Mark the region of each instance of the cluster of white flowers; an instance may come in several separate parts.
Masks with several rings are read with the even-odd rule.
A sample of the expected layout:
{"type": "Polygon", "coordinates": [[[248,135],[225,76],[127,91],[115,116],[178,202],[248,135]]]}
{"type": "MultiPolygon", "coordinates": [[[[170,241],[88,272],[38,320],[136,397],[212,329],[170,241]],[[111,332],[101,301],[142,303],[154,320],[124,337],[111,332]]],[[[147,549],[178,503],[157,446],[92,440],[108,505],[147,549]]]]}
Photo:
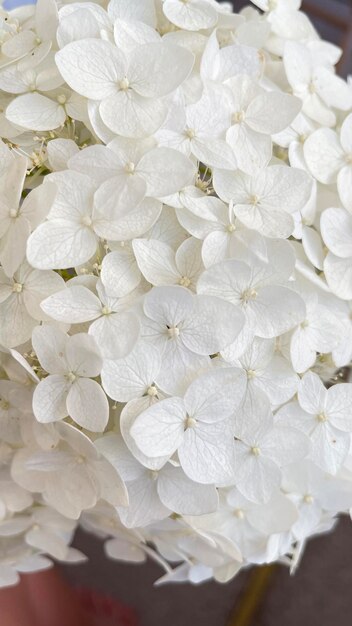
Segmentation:
{"type": "Polygon", "coordinates": [[[321,40],[297,0],[256,0],[239,14],[213,0],[38,0],[36,6],[0,12],[0,535],[0,587],[16,583],[21,572],[50,567],[52,558],[76,563],[86,557],[69,545],[77,523],[104,538],[106,553],[112,558],[138,562],[152,556],[165,570],[159,581],[227,581],[245,566],[279,560],[295,567],[308,537],[332,528],[337,515],[352,508],[352,384],[348,382],[352,353],[352,86],[337,76],[334,68],[342,50],[321,40]]]}

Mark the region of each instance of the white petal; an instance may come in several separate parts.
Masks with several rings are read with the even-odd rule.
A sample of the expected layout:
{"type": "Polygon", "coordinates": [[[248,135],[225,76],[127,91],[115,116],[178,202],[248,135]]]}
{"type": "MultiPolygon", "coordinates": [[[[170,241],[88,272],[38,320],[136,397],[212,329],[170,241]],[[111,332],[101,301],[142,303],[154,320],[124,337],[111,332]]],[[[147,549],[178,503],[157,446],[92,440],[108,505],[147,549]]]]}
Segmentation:
{"type": "Polygon", "coordinates": [[[228,143],[232,148],[237,161],[238,168],[246,173],[251,174],[257,169],[261,169],[269,163],[272,153],[272,143],[270,137],[255,131],[250,128],[245,124],[237,124],[230,127],[226,134],[226,139],[228,143]]]}
{"type": "Polygon", "coordinates": [[[161,360],[159,352],[155,347],[142,341],[141,340],[127,357],[116,360],[105,360],[101,374],[103,387],[106,392],[111,398],[120,402],[127,402],[139,396],[143,396],[154,381],[160,370],[161,360]]]}
{"type": "Polygon", "coordinates": [[[352,257],[352,215],[343,209],[337,208],[326,209],[322,214],[321,219],[321,231],[324,242],[331,252],[335,255],[343,258],[352,257]]]}
{"type": "Polygon", "coordinates": [[[211,355],[225,348],[232,343],[239,334],[243,327],[244,323],[244,317],[240,309],[234,306],[230,303],[211,296],[200,295],[195,299],[192,311],[182,328],[182,339],[185,345],[196,354],[211,355]]]}
{"type": "Polygon", "coordinates": [[[109,412],[109,405],[105,394],[99,384],[93,380],[80,378],[72,384],[67,397],[67,412],[77,424],[86,429],[95,432],[103,432],[108,422],[109,412]]]}
{"type": "Polygon", "coordinates": [[[311,345],[305,329],[299,326],[294,332],[291,339],[290,348],[290,355],[293,367],[297,373],[302,373],[314,365],[316,358],[316,351],[315,347],[311,345]]]}
{"type": "Polygon", "coordinates": [[[37,269],[52,269],[56,268],[65,269],[81,265],[86,262],[94,255],[97,245],[97,239],[93,231],[81,224],[62,219],[55,219],[43,223],[33,232],[28,241],[27,248],[27,257],[30,264],[37,269]]]}
{"type": "MultiPolygon", "coordinates": [[[[256,456],[249,451],[248,448],[245,448],[240,458],[237,458],[236,479],[236,484],[239,491],[247,498],[251,501],[259,503],[264,503],[269,501],[275,491],[280,486],[281,474],[280,469],[269,459],[263,456],[256,456]]],[[[240,446],[236,444],[236,449],[237,457],[239,457],[240,446]]]]}
{"type": "Polygon", "coordinates": [[[218,495],[214,486],[197,484],[188,478],[184,473],[181,468],[174,467],[169,464],[159,473],[157,489],[160,498],[164,505],[177,514],[190,515],[202,515],[216,511],[218,506],[218,495]]]}
{"type": "Polygon", "coordinates": [[[124,55],[114,46],[109,42],[97,39],[88,39],[80,41],[76,41],[69,44],[63,49],[56,53],[55,60],[61,74],[69,86],[80,94],[88,98],[97,99],[105,98],[116,92],[118,88],[118,81],[123,79],[126,73],[126,61],[124,55]]]}
{"type": "Polygon", "coordinates": [[[33,411],[38,421],[42,423],[47,423],[62,419],[68,415],[68,411],[66,407],[66,400],[69,388],[69,384],[65,380],[64,376],[55,375],[51,375],[41,381],[34,390],[33,399],[33,411]]]}
{"type": "Polygon", "coordinates": [[[109,204],[116,207],[116,211],[121,207],[125,211],[135,209],[143,200],[146,194],[146,184],[142,177],[138,175],[130,176],[122,172],[120,176],[115,176],[101,184],[95,195],[95,202],[97,207],[109,204]]]}
{"type": "Polygon", "coordinates": [[[184,435],[184,422],[186,418],[186,411],[183,401],[179,398],[169,398],[155,404],[143,412],[136,420],[131,429],[131,434],[140,450],[148,456],[154,457],[173,454],[179,447],[182,442],[184,435]]]}
{"type": "Polygon", "coordinates": [[[170,516],[170,511],[161,502],[157,492],[157,482],[151,478],[146,474],[141,478],[128,483],[129,508],[118,508],[119,515],[123,524],[128,528],[140,527],[170,516]]]}
{"type": "Polygon", "coordinates": [[[46,131],[55,129],[63,125],[66,119],[66,114],[64,108],[57,102],[45,96],[38,93],[25,94],[13,100],[6,110],[6,117],[11,123],[29,130],[46,131]]]}
{"type": "Polygon", "coordinates": [[[163,4],[163,10],[167,18],[175,25],[182,29],[194,31],[210,28],[216,24],[218,19],[217,12],[214,7],[200,0],[192,0],[192,2],[184,3],[173,0],[166,0],[163,4]]]}
{"type": "Polygon", "coordinates": [[[160,98],[172,92],[184,82],[188,77],[192,70],[194,62],[194,55],[186,48],[169,43],[162,42],[158,43],[150,43],[136,47],[131,54],[128,77],[131,85],[136,92],[142,96],[150,98],[160,98]],[[172,72],[169,71],[172,66],[172,72]]]}
{"type": "Polygon", "coordinates": [[[352,384],[346,382],[345,384],[335,385],[328,390],[326,399],[325,412],[335,427],[341,430],[351,432],[352,428],[352,419],[350,407],[352,406],[352,384]]]}
{"type": "Polygon", "coordinates": [[[163,242],[153,239],[135,239],[133,242],[133,248],[139,268],[147,281],[156,286],[160,285],[173,284],[178,283],[181,277],[177,269],[175,262],[175,254],[172,248],[163,242]]]}
{"type": "Polygon", "coordinates": [[[132,4],[129,0],[110,0],[108,7],[108,12],[109,16],[113,22],[117,19],[120,19],[133,22],[136,21],[140,21],[152,27],[155,27],[156,14],[155,13],[155,8],[153,0],[134,0],[132,4]]]}
{"type": "Polygon", "coordinates": [[[177,340],[171,340],[166,343],[163,350],[161,368],[155,380],[158,387],[167,394],[174,395],[183,395],[191,382],[200,374],[208,370],[211,363],[209,357],[196,354],[185,347],[181,341],[177,340]]]}
{"type": "Polygon", "coordinates": [[[45,313],[55,320],[67,323],[80,323],[96,319],[101,315],[102,306],[100,300],[88,289],[81,285],[74,285],[54,294],[42,302],[41,306],[45,313]]]}
{"type": "Polygon", "coordinates": [[[46,371],[52,374],[65,374],[67,371],[67,366],[65,358],[65,349],[68,341],[68,337],[65,333],[51,325],[42,325],[35,328],[32,335],[32,342],[33,348],[38,358],[40,363],[46,371]]]}
{"type": "Polygon", "coordinates": [[[299,99],[284,93],[274,91],[272,92],[267,92],[257,96],[249,105],[247,109],[245,118],[248,125],[254,130],[260,133],[264,133],[270,135],[277,133],[287,128],[300,112],[302,104],[299,99]]]}
{"type": "Polygon", "coordinates": [[[235,469],[234,444],[232,430],[232,421],[224,420],[220,422],[211,424],[200,423],[193,428],[188,428],[184,434],[184,440],[178,451],[179,459],[182,467],[188,477],[197,482],[204,484],[213,484],[234,481],[235,469]]]}
{"type": "Polygon", "coordinates": [[[99,375],[102,367],[102,359],[99,348],[93,337],[85,333],[78,333],[71,336],[65,347],[65,352],[68,371],[74,372],[76,375],[86,377],[95,377],[99,375]]]}
{"type": "Polygon", "coordinates": [[[334,183],[338,172],[344,162],[344,154],[337,135],[333,130],[326,128],[322,128],[317,130],[308,137],[304,143],[304,156],[309,169],[313,176],[319,181],[326,184],[334,183]]]}
{"type": "Polygon", "coordinates": [[[160,147],[150,151],[142,157],[138,165],[138,173],[145,178],[147,185],[147,195],[153,197],[161,197],[169,195],[179,191],[188,185],[192,183],[195,175],[195,167],[188,157],[176,150],[169,148],[160,147]]]}
{"type": "Polygon", "coordinates": [[[167,113],[167,109],[163,100],[146,98],[131,90],[127,92],[122,90],[103,100],[99,108],[102,120],[109,129],[118,134],[124,137],[141,138],[149,136],[155,133],[163,123],[167,113]]]}
{"type": "Polygon", "coordinates": [[[242,369],[236,368],[219,368],[206,373],[197,378],[189,387],[184,397],[185,404],[188,415],[199,421],[210,423],[220,421],[233,415],[235,411],[242,401],[246,387],[246,377],[242,369]]]}
{"type": "Polygon", "coordinates": [[[101,272],[101,279],[108,295],[112,297],[122,297],[132,292],[138,285],[141,279],[140,273],[136,262],[130,251],[122,249],[119,251],[114,251],[105,256],[103,260],[101,272]]]}
{"type": "Polygon", "coordinates": [[[149,292],[145,297],[144,304],[144,312],[148,317],[163,326],[176,326],[187,318],[191,314],[194,304],[194,299],[191,293],[182,287],[176,286],[156,287],[149,292]]]}
{"type": "MultiPolygon", "coordinates": [[[[148,457],[141,452],[130,433],[132,425],[133,425],[139,414],[151,405],[152,403],[148,397],[141,397],[127,403],[121,413],[120,420],[120,428],[123,439],[126,445],[133,456],[139,463],[139,474],[143,471],[145,467],[154,470],[158,470],[163,467],[169,458],[169,455],[161,457],[148,457]]],[[[119,455],[119,450],[115,452],[119,455]]]]}
{"type": "Polygon", "coordinates": [[[270,338],[275,337],[286,332],[304,320],[306,313],[305,305],[303,299],[294,291],[285,287],[270,285],[260,290],[257,297],[250,303],[251,312],[255,318],[254,327],[255,333],[259,336],[265,338],[270,338]]]}
{"type": "Polygon", "coordinates": [[[55,139],[49,142],[47,147],[48,155],[49,162],[52,170],[64,170],[68,169],[68,160],[73,156],[78,153],[79,153],[79,149],[77,145],[73,140],[67,139],[55,139]]]}
{"type": "Polygon", "coordinates": [[[351,198],[352,194],[352,168],[349,164],[348,166],[342,168],[338,174],[337,183],[339,196],[343,205],[348,211],[352,212],[352,202],[351,198]]]}
{"type": "Polygon", "coordinates": [[[195,139],[192,143],[192,152],[199,161],[211,167],[232,170],[237,167],[237,161],[234,152],[228,143],[221,139],[208,139],[203,141],[195,139]]]}
{"type": "Polygon", "coordinates": [[[89,332],[95,339],[100,348],[102,355],[104,359],[117,359],[122,358],[131,352],[138,339],[140,330],[140,325],[137,316],[129,312],[121,312],[104,315],[90,325],[89,332]]]}
{"type": "Polygon", "coordinates": [[[352,268],[351,257],[342,259],[329,252],[324,262],[324,271],[327,282],[333,293],[334,293],[343,300],[348,300],[352,299],[352,268]]]}
{"type": "Polygon", "coordinates": [[[303,377],[299,386],[298,397],[300,405],[304,410],[314,415],[324,411],[325,403],[327,395],[327,391],[318,375],[312,372],[308,372],[303,377]]]}

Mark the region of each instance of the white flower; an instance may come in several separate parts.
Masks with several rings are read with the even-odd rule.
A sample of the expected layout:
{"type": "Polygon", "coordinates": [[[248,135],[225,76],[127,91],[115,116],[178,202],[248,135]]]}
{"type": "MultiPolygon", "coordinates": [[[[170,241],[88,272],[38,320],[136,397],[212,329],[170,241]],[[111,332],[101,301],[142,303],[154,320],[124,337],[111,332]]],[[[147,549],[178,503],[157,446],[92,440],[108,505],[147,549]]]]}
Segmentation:
{"type": "Polygon", "coordinates": [[[304,320],[305,314],[305,306],[301,297],[288,287],[282,285],[284,275],[275,274],[271,263],[262,263],[253,259],[251,265],[234,259],[230,259],[214,265],[203,273],[198,282],[197,289],[198,293],[217,297],[228,301],[241,308],[246,320],[242,333],[232,346],[228,346],[224,353],[225,358],[232,360],[244,352],[247,348],[255,335],[269,339],[282,334],[304,320]]]}
{"type": "Polygon", "coordinates": [[[102,353],[103,357],[112,359],[123,357],[131,351],[139,336],[139,322],[135,314],[121,311],[121,306],[116,299],[107,298],[101,285],[97,285],[99,297],[83,285],[73,285],[49,297],[40,304],[46,314],[55,320],[71,324],[92,321],[89,328],[89,334],[93,336],[102,353]]]}
{"type": "Polygon", "coordinates": [[[317,130],[309,137],[304,146],[304,156],[310,172],[314,175],[317,180],[325,184],[330,184],[337,181],[338,190],[341,201],[347,210],[352,211],[352,113],[345,118],[341,128],[339,138],[337,133],[328,128],[322,128],[317,130]]]}
{"type": "Polygon", "coordinates": [[[181,468],[169,463],[159,470],[151,470],[144,467],[137,462],[126,448],[118,435],[111,433],[96,440],[96,446],[102,455],[118,470],[126,484],[129,496],[129,505],[128,510],[119,507],[119,514],[124,525],[129,528],[145,525],[153,521],[167,517],[171,511],[180,514],[200,515],[216,509],[218,502],[218,495],[215,487],[211,485],[201,485],[195,483],[187,477],[181,468]]]}
{"type": "Polygon", "coordinates": [[[352,298],[352,214],[341,208],[330,208],[323,212],[321,218],[321,231],[324,242],[329,250],[324,262],[324,271],[328,284],[333,292],[342,299],[348,300],[352,298]]]}
{"type": "Polygon", "coordinates": [[[281,404],[290,400],[297,390],[299,378],[293,370],[289,362],[281,356],[275,354],[275,339],[262,339],[256,336],[250,346],[238,360],[231,361],[231,365],[243,368],[247,377],[247,387],[244,402],[250,405],[253,397],[258,394],[258,390],[265,393],[273,406],[281,404]]]}
{"type": "Polygon", "coordinates": [[[75,119],[84,121],[87,117],[86,104],[83,98],[76,94],[72,94],[67,88],[60,87],[54,90],[46,92],[45,96],[39,93],[31,93],[19,96],[6,108],[6,117],[11,123],[26,129],[41,131],[48,131],[63,126],[68,115],[75,119]]]}
{"type": "Polygon", "coordinates": [[[126,137],[142,137],[150,135],[158,129],[164,121],[167,110],[162,98],[176,89],[190,74],[194,60],[193,55],[183,48],[167,43],[155,43],[142,45],[131,51],[128,58],[116,47],[108,41],[87,39],[69,44],[56,54],[56,63],[63,77],[70,87],[85,97],[101,101],[99,110],[103,121],[112,131],[126,137]]]}
{"type": "Polygon", "coordinates": [[[41,365],[50,375],[42,379],[35,389],[33,399],[33,410],[37,420],[43,423],[47,423],[59,420],[69,416],[78,424],[88,430],[98,432],[103,431],[108,421],[109,408],[107,399],[100,385],[92,379],[99,375],[102,367],[102,360],[100,351],[93,337],[82,333],[69,337],[63,332],[51,326],[42,326],[35,329],[33,333],[33,346],[41,365]]]}
{"type": "Polygon", "coordinates": [[[279,411],[280,423],[286,423],[300,429],[308,435],[311,442],[311,448],[310,457],[315,464],[331,474],[336,474],[347,456],[350,445],[350,434],[352,430],[352,420],[350,410],[352,398],[352,384],[337,384],[327,390],[317,375],[311,372],[307,372],[301,381],[298,392],[298,403],[288,404],[279,411]]]}
{"type": "Polygon", "coordinates": [[[247,228],[256,230],[268,237],[275,237],[286,238],[290,236],[294,229],[293,213],[302,209],[308,200],[311,192],[311,181],[308,175],[300,170],[279,165],[273,165],[251,176],[239,172],[215,171],[214,176],[214,188],[222,200],[231,203],[234,213],[247,228]]]}
{"type": "Polygon", "coordinates": [[[296,42],[287,42],[284,51],[284,64],[287,77],[295,95],[303,100],[302,110],[307,116],[321,124],[328,126],[334,126],[336,118],[335,113],[330,109],[335,108],[346,111],[352,106],[352,94],[344,80],[335,75],[333,68],[322,64],[318,64],[311,51],[303,44],[296,42]]]}
{"type": "Polygon", "coordinates": [[[242,422],[236,434],[235,444],[236,462],[235,478],[237,488],[245,497],[254,502],[263,503],[268,502],[273,495],[279,488],[281,480],[281,467],[298,461],[307,455],[309,448],[309,439],[297,429],[274,424],[274,420],[269,407],[269,403],[259,397],[251,411],[242,422]]]}
{"type": "Polygon", "coordinates": [[[37,325],[39,321],[47,319],[39,304],[49,295],[63,288],[64,282],[59,275],[51,271],[40,272],[31,268],[27,262],[23,262],[12,277],[7,277],[1,268],[0,271],[0,315],[1,319],[0,336],[0,344],[9,348],[21,345],[29,339],[33,330],[37,325]]]}
{"type": "Polygon", "coordinates": [[[78,519],[82,510],[92,508],[100,497],[115,505],[127,506],[128,500],[126,489],[116,469],[111,466],[106,460],[101,458],[96,448],[87,436],[68,424],[63,423],[56,425],[60,440],[52,444],[48,451],[37,446],[24,448],[16,453],[12,465],[12,475],[17,483],[29,491],[42,493],[46,501],[56,510],[69,519],[78,519]]]}
{"type": "Polygon", "coordinates": [[[141,451],[150,456],[171,455],[177,450],[181,466],[189,478],[203,484],[225,482],[234,478],[234,446],[232,432],[232,417],[244,394],[245,380],[243,372],[235,368],[225,368],[206,373],[191,384],[187,390],[183,399],[178,397],[165,399],[155,404],[141,414],[136,420],[131,429],[131,433],[141,451]]]}
{"type": "Polygon", "coordinates": [[[104,361],[103,368],[101,373],[102,379],[102,384],[107,394],[113,399],[120,402],[126,402],[145,395],[146,393],[151,399],[158,394],[156,388],[153,384],[161,368],[161,356],[159,350],[152,345],[146,343],[140,340],[130,354],[125,358],[113,360],[108,359],[104,361]]]}
{"type": "Polygon", "coordinates": [[[124,211],[136,208],[146,196],[156,198],[166,196],[176,192],[192,182],[195,172],[194,166],[190,160],[174,149],[155,147],[153,141],[148,140],[142,141],[120,138],[116,138],[106,146],[91,146],[73,156],[69,162],[69,167],[84,174],[88,175],[100,185],[95,197],[97,207],[104,207],[105,211],[113,208],[124,211]]]}
{"type": "Polygon", "coordinates": [[[96,187],[88,177],[82,174],[70,171],[64,171],[52,174],[51,179],[57,186],[57,194],[48,216],[48,220],[41,223],[34,231],[28,240],[27,257],[30,264],[39,269],[51,269],[59,267],[63,269],[82,264],[90,259],[94,254],[97,248],[98,238],[94,230],[93,217],[93,195],[96,187]]]}
{"type": "Polygon", "coordinates": [[[314,365],[316,359],[317,353],[329,353],[338,345],[341,331],[341,326],[338,318],[325,302],[320,302],[316,293],[309,293],[304,298],[306,306],[306,314],[305,318],[292,333],[290,344],[290,357],[295,371],[302,373],[314,365]]]}
{"type": "Polygon", "coordinates": [[[231,93],[231,103],[232,123],[226,134],[226,140],[233,150],[239,168],[250,175],[257,169],[264,167],[269,164],[272,154],[272,146],[271,135],[285,130],[298,114],[301,108],[301,103],[298,99],[278,91],[269,92],[259,87],[256,81],[245,75],[241,75],[230,79],[226,83],[231,93]]]}
{"type": "Polygon", "coordinates": [[[21,423],[31,411],[32,407],[30,390],[25,388],[19,383],[9,380],[0,380],[0,435],[2,440],[11,444],[17,444],[21,443],[21,423]]]}
{"type": "Polygon", "coordinates": [[[175,148],[188,155],[192,154],[200,161],[208,166],[233,170],[237,165],[233,150],[225,141],[225,134],[231,122],[230,100],[227,92],[218,85],[207,85],[203,92],[201,97],[197,102],[186,107],[174,107],[169,114],[169,119],[165,124],[156,134],[157,139],[160,144],[175,148]]]}
{"type": "Polygon", "coordinates": [[[182,393],[197,372],[208,369],[209,363],[208,356],[214,354],[232,343],[242,329],[243,323],[243,317],[240,311],[232,305],[212,296],[204,295],[193,296],[189,290],[179,286],[156,287],[145,296],[143,309],[145,316],[142,320],[141,336],[155,345],[162,351],[162,363],[160,372],[155,382],[166,392],[172,394],[182,393]]]}
{"type": "Polygon", "coordinates": [[[181,244],[175,254],[170,246],[160,241],[152,239],[135,239],[133,242],[133,248],[139,268],[147,281],[156,286],[178,284],[194,291],[199,277],[204,268],[201,256],[201,244],[197,239],[189,238],[181,244]]]}
{"type": "Polygon", "coordinates": [[[350,483],[341,479],[333,480],[307,459],[297,466],[291,465],[283,469],[283,488],[288,493],[290,498],[295,504],[299,512],[299,518],[292,527],[292,531],[296,539],[300,540],[305,539],[319,530],[319,526],[325,529],[323,525],[326,520],[326,512],[336,516],[337,511],[348,509],[351,505],[350,483]]]}
{"type": "Polygon", "coordinates": [[[13,160],[6,173],[5,186],[2,190],[3,195],[0,206],[0,259],[3,269],[7,276],[12,276],[24,259],[26,251],[26,246],[29,235],[42,221],[48,212],[56,194],[55,185],[48,185],[45,190],[41,187],[34,190],[19,204],[27,171],[27,159],[21,157],[13,160]]]}

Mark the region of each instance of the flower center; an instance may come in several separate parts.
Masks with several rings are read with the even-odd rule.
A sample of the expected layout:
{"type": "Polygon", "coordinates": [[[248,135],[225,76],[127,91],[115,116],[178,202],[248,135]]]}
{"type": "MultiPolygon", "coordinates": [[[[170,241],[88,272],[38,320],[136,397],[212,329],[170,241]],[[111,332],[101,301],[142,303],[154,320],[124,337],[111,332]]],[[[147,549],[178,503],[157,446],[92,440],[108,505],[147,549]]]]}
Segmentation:
{"type": "Polygon", "coordinates": [[[180,329],[176,326],[170,326],[172,327],[168,327],[168,333],[171,339],[172,338],[176,338],[178,337],[180,333],[180,329]]]}
{"type": "Polygon", "coordinates": [[[256,374],[255,370],[250,369],[248,370],[247,371],[247,377],[249,380],[255,378],[256,374]]]}
{"type": "Polygon", "coordinates": [[[83,464],[85,460],[83,456],[77,456],[75,460],[75,462],[79,465],[83,464]]]}
{"type": "Polygon", "coordinates": [[[231,224],[230,223],[227,227],[227,231],[230,233],[233,233],[236,229],[235,225],[231,224]]]}
{"type": "Polygon", "coordinates": [[[238,509],[234,510],[234,516],[239,519],[244,519],[245,515],[243,510],[241,509],[238,509]]]}
{"type": "Polygon", "coordinates": [[[258,295],[256,290],[252,288],[251,288],[244,291],[241,296],[241,299],[244,304],[248,303],[251,300],[255,300],[257,296],[258,295]]]}
{"type": "Polygon", "coordinates": [[[158,392],[156,387],[154,386],[156,385],[152,385],[148,387],[147,391],[147,395],[151,397],[153,397],[157,396],[158,392]]]}
{"type": "Polygon", "coordinates": [[[77,378],[77,376],[72,372],[68,372],[66,376],[66,378],[70,383],[74,383],[77,378]]]}
{"type": "Polygon", "coordinates": [[[124,169],[126,173],[131,175],[134,174],[135,170],[135,164],[132,162],[127,162],[124,169]]]}
{"type": "Polygon", "coordinates": [[[92,225],[92,219],[89,215],[85,215],[83,216],[82,217],[81,222],[84,226],[89,227],[93,226],[92,225]]]}
{"type": "Polygon", "coordinates": [[[194,129],[189,128],[185,130],[185,136],[190,139],[194,139],[196,135],[196,133],[194,129]]]}
{"type": "Polygon", "coordinates": [[[190,428],[194,428],[197,426],[197,422],[194,418],[187,416],[184,422],[184,429],[186,430],[190,428]]]}
{"type": "Polygon", "coordinates": [[[261,451],[259,447],[258,446],[254,446],[251,448],[251,452],[254,456],[258,457],[260,455],[261,451]]]}
{"type": "Polygon", "coordinates": [[[325,422],[329,419],[328,418],[324,413],[321,413],[317,415],[317,420],[320,422],[325,422]]]}
{"type": "Polygon", "coordinates": [[[238,111],[232,114],[232,123],[235,124],[243,122],[245,118],[245,114],[244,111],[240,110],[242,111],[238,111]]]}
{"type": "Polygon", "coordinates": [[[260,199],[257,195],[253,195],[249,197],[249,204],[253,205],[255,206],[259,204],[260,200],[260,199]]]}
{"type": "Polygon", "coordinates": [[[63,105],[67,102],[67,98],[66,95],[62,94],[61,94],[57,96],[57,102],[62,105],[63,105]]]}
{"type": "Polygon", "coordinates": [[[10,217],[13,218],[17,218],[18,216],[18,210],[16,209],[11,209],[9,213],[10,217]]]}
{"type": "Polygon", "coordinates": [[[13,285],[12,291],[16,293],[21,293],[23,290],[23,285],[19,283],[15,282],[13,285]]]}
{"type": "Polygon", "coordinates": [[[126,77],[121,80],[120,80],[118,84],[120,89],[120,90],[127,91],[129,87],[130,84],[128,79],[126,77]]]}
{"type": "Polygon", "coordinates": [[[190,283],[191,285],[191,280],[186,276],[182,276],[179,282],[180,285],[185,287],[189,287],[190,283]]]}
{"type": "Polygon", "coordinates": [[[303,499],[306,504],[312,504],[314,501],[314,497],[312,495],[308,494],[306,494],[303,499]]]}
{"type": "Polygon", "coordinates": [[[111,308],[107,307],[109,306],[104,306],[101,311],[102,313],[102,315],[106,316],[111,314],[112,312],[111,308]]]}

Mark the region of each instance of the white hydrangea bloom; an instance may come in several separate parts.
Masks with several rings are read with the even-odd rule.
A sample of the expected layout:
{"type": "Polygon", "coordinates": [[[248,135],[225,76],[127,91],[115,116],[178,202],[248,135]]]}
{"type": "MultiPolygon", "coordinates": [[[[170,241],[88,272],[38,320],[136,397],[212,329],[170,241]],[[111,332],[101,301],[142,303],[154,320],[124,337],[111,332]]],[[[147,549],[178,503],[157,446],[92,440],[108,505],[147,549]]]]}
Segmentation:
{"type": "Polygon", "coordinates": [[[36,417],[41,423],[48,423],[59,420],[70,415],[75,422],[88,430],[98,432],[104,430],[108,420],[109,409],[106,397],[99,384],[92,379],[99,375],[102,367],[102,360],[100,351],[93,337],[82,333],[69,337],[59,329],[46,325],[35,329],[33,336],[33,346],[41,365],[50,375],[43,378],[34,391],[33,402],[33,410],[36,417]]]}
{"type": "Polygon", "coordinates": [[[258,0],[238,14],[215,0],[38,0],[36,4],[0,14],[0,587],[17,584],[21,573],[47,569],[53,561],[80,562],[86,557],[70,545],[77,524],[105,539],[105,554],[120,561],[143,562],[148,555],[163,571],[157,583],[186,581],[196,585],[211,579],[225,583],[247,566],[279,561],[295,569],[309,537],[333,528],[337,515],[352,511],[351,396],[352,324],[352,89],[334,70],[342,51],[321,39],[297,0],[258,0]]]}

